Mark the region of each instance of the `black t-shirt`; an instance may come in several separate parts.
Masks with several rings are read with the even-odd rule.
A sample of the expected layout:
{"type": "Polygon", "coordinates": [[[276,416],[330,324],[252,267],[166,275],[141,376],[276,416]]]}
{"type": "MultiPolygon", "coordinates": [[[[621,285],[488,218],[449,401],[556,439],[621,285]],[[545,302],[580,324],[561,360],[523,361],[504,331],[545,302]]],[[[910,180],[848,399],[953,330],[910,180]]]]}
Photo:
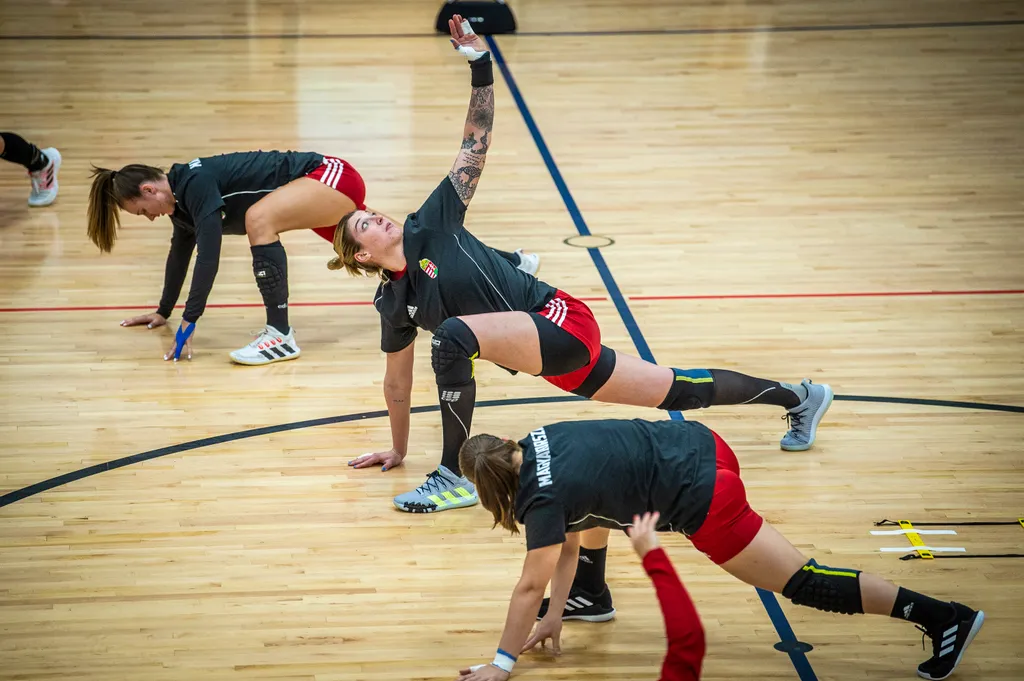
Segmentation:
{"type": "Polygon", "coordinates": [[[158,312],[168,317],[177,300],[193,248],[198,247],[196,266],[191,289],[183,318],[193,323],[201,316],[218,270],[221,239],[223,234],[245,235],[245,211],[268,193],[289,182],[307,174],[323,163],[323,155],[313,152],[254,151],[197,158],[187,164],[174,164],[166,174],[177,205],[171,218],[174,229],[165,275],[164,291],[158,312]]]}
{"type": "Polygon", "coordinates": [[[596,527],[620,529],[631,525],[634,514],[660,511],[658,531],[674,531],[691,535],[701,527],[710,506],[716,478],[715,442],[709,428],[695,421],[648,421],[637,419],[562,422],[539,428],[518,443],[524,450],[515,510],[516,520],[526,526],[527,550],[563,543],[566,534],[596,527]]]}
{"type": "Polygon", "coordinates": [[[374,303],[381,316],[382,335],[381,347],[384,352],[396,352],[405,348],[415,339],[417,327],[432,332],[448,318],[463,315],[509,311],[533,312],[541,309],[556,295],[556,289],[517,268],[473,236],[463,225],[466,208],[447,175],[418,210],[407,217],[403,234],[403,248],[407,263],[405,276],[382,283],[376,292],[374,303]]]}

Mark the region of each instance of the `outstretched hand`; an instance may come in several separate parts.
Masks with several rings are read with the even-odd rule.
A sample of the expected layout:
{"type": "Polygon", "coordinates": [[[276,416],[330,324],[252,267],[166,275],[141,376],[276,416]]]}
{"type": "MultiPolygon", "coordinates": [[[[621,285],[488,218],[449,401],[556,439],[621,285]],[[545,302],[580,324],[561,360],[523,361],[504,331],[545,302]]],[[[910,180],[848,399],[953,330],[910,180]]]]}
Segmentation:
{"type": "Polygon", "coordinates": [[[488,47],[485,41],[474,32],[469,22],[460,15],[456,14],[449,20],[450,40],[455,49],[466,56],[471,61],[478,59],[488,52],[488,47]]]}

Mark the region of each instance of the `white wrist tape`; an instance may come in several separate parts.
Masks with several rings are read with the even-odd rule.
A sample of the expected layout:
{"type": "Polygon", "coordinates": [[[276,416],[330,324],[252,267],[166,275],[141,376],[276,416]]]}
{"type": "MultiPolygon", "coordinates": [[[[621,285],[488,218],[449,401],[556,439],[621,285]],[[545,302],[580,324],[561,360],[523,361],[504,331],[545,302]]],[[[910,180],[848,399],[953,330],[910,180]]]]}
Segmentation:
{"type": "Polygon", "coordinates": [[[495,657],[491,664],[496,667],[510,674],[512,671],[517,660],[517,658],[499,648],[496,653],[495,657]]]}
{"type": "MultiPolygon", "coordinates": [[[[487,51],[481,52],[470,46],[463,45],[459,45],[456,49],[471,61],[475,61],[487,54],[487,51]]],[[[469,35],[475,35],[475,34],[469,21],[464,19],[461,25],[464,34],[469,35]]]]}

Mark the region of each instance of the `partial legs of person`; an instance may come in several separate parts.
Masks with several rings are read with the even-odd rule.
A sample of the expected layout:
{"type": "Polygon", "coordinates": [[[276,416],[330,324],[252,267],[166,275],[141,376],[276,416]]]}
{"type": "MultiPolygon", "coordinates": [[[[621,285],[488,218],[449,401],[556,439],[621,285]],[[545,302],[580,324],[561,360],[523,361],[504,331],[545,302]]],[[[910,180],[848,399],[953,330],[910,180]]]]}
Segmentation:
{"type": "Polygon", "coordinates": [[[0,132],[0,158],[24,166],[30,176],[32,188],[28,201],[30,207],[41,207],[51,205],[56,199],[58,192],[58,175],[62,161],[61,155],[55,147],[40,149],[14,132],[0,132]]]}
{"type": "Polygon", "coordinates": [[[480,357],[508,369],[541,376],[561,389],[603,402],[652,407],[672,411],[733,404],[770,404],[786,408],[791,427],[780,444],[788,450],[807,450],[814,441],[817,426],[832,401],[832,388],[805,380],[797,385],[756,378],[728,370],[708,369],[684,370],[660,366],[600,345],[600,332],[590,310],[582,303],[560,292],[541,313],[501,312],[450,318],[435,330],[432,342],[432,360],[441,406],[443,443],[441,465],[419,488],[394,498],[396,507],[413,512],[433,512],[476,503],[475,492],[461,500],[455,489],[472,490],[472,485],[459,471],[458,452],[471,430],[476,390],[473,362],[480,357]],[[447,499],[445,493],[452,495],[457,503],[438,504],[432,497],[447,499]]]}
{"type": "Polygon", "coordinates": [[[984,613],[955,602],[943,601],[899,587],[877,576],[854,569],[830,567],[809,559],[780,533],[749,507],[740,475],[739,465],[731,448],[715,434],[718,467],[713,500],[704,523],[690,538],[694,546],[735,577],[753,586],[781,594],[796,604],[843,614],[878,614],[912,622],[932,640],[933,656],[918,667],[918,675],[929,680],[944,679],[953,673],[984,621],[984,613]]]}
{"type": "Polygon", "coordinates": [[[266,328],[249,344],[229,354],[235,362],[248,365],[261,365],[298,358],[301,353],[288,318],[288,291],[287,256],[279,236],[283,232],[301,229],[311,229],[337,223],[346,213],[356,209],[353,200],[328,184],[309,177],[301,177],[271,192],[250,207],[246,213],[246,230],[251,247],[254,275],[266,309],[266,328]]]}

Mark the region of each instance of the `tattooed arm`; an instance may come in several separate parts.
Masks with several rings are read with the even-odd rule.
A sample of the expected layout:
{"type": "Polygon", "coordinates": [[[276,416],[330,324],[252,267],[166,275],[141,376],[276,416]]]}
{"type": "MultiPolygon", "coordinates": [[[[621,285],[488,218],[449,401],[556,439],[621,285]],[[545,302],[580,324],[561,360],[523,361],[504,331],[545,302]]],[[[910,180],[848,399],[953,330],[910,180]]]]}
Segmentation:
{"type": "Polygon", "coordinates": [[[464,22],[461,16],[455,15],[449,23],[453,46],[462,53],[470,57],[473,85],[460,152],[449,174],[450,179],[458,195],[464,204],[468,205],[475,193],[485,162],[487,151],[490,145],[494,114],[494,102],[492,66],[486,43],[473,33],[468,22],[464,22]]]}
{"type": "Polygon", "coordinates": [[[449,174],[450,179],[463,203],[468,205],[473,197],[486,160],[486,154],[490,145],[494,114],[494,106],[493,85],[473,89],[469,106],[460,152],[449,174]]]}

